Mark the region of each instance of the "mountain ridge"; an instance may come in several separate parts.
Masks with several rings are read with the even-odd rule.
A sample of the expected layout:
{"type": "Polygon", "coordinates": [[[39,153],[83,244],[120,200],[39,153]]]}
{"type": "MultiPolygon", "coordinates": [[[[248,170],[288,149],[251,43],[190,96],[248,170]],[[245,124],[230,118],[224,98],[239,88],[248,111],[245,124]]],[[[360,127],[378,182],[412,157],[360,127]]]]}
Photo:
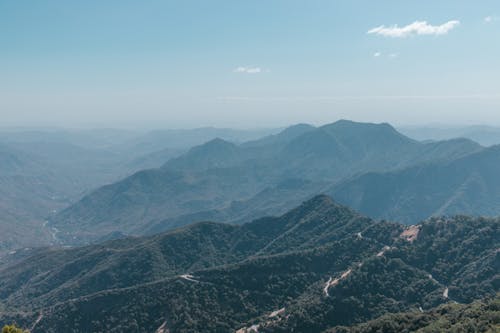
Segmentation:
{"type": "Polygon", "coordinates": [[[387,313],[406,311],[420,306],[427,310],[451,300],[466,302],[498,292],[500,277],[494,268],[498,263],[499,219],[476,219],[468,217],[440,218],[411,227],[384,221],[375,221],[333,201],[329,196],[319,195],[281,216],[264,218],[239,226],[209,222],[199,223],[154,236],[139,238],[127,238],[79,248],[41,251],[34,256],[0,268],[0,295],[4,310],[0,309],[0,324],[15,320],[23,325],[32,323],[41,313],[42,317],[33,332],[55,332],[71,329],[77,332],[95,331],[104,326],[112,333],[135,328],[140,332],[154,331],[166,322],[166,327],[173,332],[203,331],[231,332],[258,324],[261,330],[272,332],[298,331],[321,332],[332,327],[370,320],[387,313]],[[118,323],[112,323],[115,317],[124,318],[118,323]],[[86,321],[89,315],[95,320],[86,321]],[[276,316],[268,317],[277,310],[276,316]]]}
{"type": "Polygon", "coordinates": [[[496,171],[500,158],[500,145],[490,147],[463,157],[450,161],[440,162],[394,171],[382,173],[368,173],[337,185],[327,192],[343,203],[351,206],[368,215],[379,218],[393,219],[398,218],[404,222],[411,223],[436,215],[455,214],[482,215],[494,216],[499,215],[500,211],[494,203],[500,200],[499,186],[496,171]]]}
{"type": "Polygon", "coordinates": [[[57,237],[65,244],[83,244],[94,241],[118,230],[124,234],[139,235],[156,231],[162,231],[206,218],[215,218],[220,221],[243,223],[267,214],[281,214],[299,202],[325,190],[333,184],[349,177],[371,171],[397,170],[406,166],[453,159],[478,151],[482,147],[469,141],[451,141],[428,144],[420,143],[405,137],[388,124],[366,124],[347,121],[341,121],[317,128],[306,125],[295,127],[281,133],[264,140],[271,140],[271,144],[255,145],[237,145],[217,139],[192,149],[187,153],[169,161],[159,170],[145,170],[110,186],[99,189],[50,219],[49,225],[61,231],[57,237]],[[305,186],[283,188],[278,186],[292,178],[305,186]],[[286,137],[288,141],[273,143],[276,137],[286,137]],[[75,228],[77,224],[85,227],[85,231],[75,228]],[[278,197],[288,197],[285,203],[278,197]],[[172,172],[178,172],[177,176],[172,178],[172,172]],[[144,181],[153,178],[154,182],[144,181]]]}

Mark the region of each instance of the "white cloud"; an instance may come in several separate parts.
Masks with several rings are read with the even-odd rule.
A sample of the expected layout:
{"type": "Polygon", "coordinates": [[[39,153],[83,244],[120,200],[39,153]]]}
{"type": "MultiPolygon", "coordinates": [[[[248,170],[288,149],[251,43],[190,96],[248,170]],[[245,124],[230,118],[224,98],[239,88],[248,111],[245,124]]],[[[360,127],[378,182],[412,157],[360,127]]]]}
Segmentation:
{"type": "Polygon", "coordinates": [[[247,67],[241,66],[236,68],[232,71],[235,73],[239,73],[254,74],[261,73],[262,71],[263,70],[259,67],[247,67]]]}
{"type": "Polygon", "coordinates": [[[488,16],[484,18],[484,22],[487,23],[492,23],[500,20],[500,17],[494,16],[488,16]]]}
{"type": "Polygon", "coordinates": [[[442,35],[446,34],[460,24],[460,21],[456,20],[452,20],[440,25],[434,26],[429,24],[425,21],[416,21],[410,24],[400,28],[397,24],[390,27],[385,27],[384,25],[371,29],[366,33],[380,35],[385,37],[389,37],[402,38],[414,35],[442,35]]]}
{"type": "Polygon", "coordinates": [[[382,57],[386,57],[390,59],[393,59],[398,57],[399,55],[399,53],[394,53],[396,52],[390,53],[383,53],[379,51],[373,53],[373,57],[378,58],[382,57]]]}

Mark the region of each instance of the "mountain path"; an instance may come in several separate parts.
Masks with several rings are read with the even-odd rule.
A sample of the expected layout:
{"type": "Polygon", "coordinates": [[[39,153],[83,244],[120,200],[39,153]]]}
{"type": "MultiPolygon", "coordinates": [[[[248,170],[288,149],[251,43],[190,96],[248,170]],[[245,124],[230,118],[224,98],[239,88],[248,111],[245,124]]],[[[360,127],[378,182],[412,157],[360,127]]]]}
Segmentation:
{"type": "Polygon", "coordinates": [[[38,324],[43,318],[43,311],[40,311],[39,315],[28,332],[32,332],[36,327],[38,324]]]}
{"type": "Polygon", "coordinates": [[[285,307],[281,308],[281,309],[271,312],[271,314],[269,314],[268,318],[274,318],[285,312],[285,307]]]}
{"type": "Polygon", "coordinates": [[[194,276],[189,274],[185,274],[178,276],[182,279],[193,282],[198,283],[201,281],[197,280],[196,280],[194,276]]]}
{"type": "Polygon", "coordinates": [[[258,324],[254,325],[253,325],[247,328],[247,327],[242,328],[237,330],[235,333],[258,333],[259,331],[260,325],[258,324]]]}
{"type": "MultiPolygon", "coordinates": [[[[324,284],[323,292],[326,297],[329,297],[329,289],[338,285],[341,281],[345,279],[353,272],[353,268],[349,268],[349,269],[343,272],[340,277],[334,279],[333,277],[329,277],[328,281],[324,284]]],[[[362,233],[374,226],[370,226],[359,232],[355,234],[358,239],[364,239],[373,241],[377,243],[381,243],[378,241],[370,238],[362,237],[362,233]]],[[[390,246],[384,245],[381,251],[377,252],[376,256],[379,257],[383,256],[386,252],[392,249],[390,246]]],[[[362,267],[363,263],[361,262],[356,265],[358,268],[362,267]]],[[[418,235],[418,230],[417,233],[418,235]]]]}
{"type": "Polygon", "coordinates": [[[157,329],[155,333],[168,333],[170,332],[166,325],[167,325],[167,321],[164,321],[162,325],[157,329]]]}
{"type": "Polygon", "coordinates": [[[248,327],[244,327],[235,331],[235,333],[258,333],[260,328],[269,326],[270,324],[274,323],[283,319],[282,316],[285,312],[285,307],[284,307],[270,313],[267,317],[268,318],[264,320],[257,324],[253,324],[252,326],[248,327]]]}

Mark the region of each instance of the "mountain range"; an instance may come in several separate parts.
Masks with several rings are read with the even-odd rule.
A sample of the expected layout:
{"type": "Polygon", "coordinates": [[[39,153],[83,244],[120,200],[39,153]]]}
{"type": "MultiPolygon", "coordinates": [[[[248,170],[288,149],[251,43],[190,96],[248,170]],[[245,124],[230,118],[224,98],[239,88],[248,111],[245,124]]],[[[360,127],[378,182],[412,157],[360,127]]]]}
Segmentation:
{"type": "Polygon", "coordinates": [[[47,227],[47,218],[77,201],[97,187],[114,182],[145,168],[159,167],[172,157],[180,155],[192,146],[220,136],[240,142],[274,132],[274,130],[235,130],[211,128],[203,128],[191,130],[173,130],[146,132],[107,129],[93,130],[27,129],[9,129],[1,128],[0,133],[0,256],[4,253],[21,248],[30,248],[54,243],[54,231],[47,227]]]}
{"type": "MultiPolygon", "coordinates": [[[[415,141],[401,134],[388,124],[357,123],[344,120],[316,128],[308,125],[296,125],[276,134],[253,141],[237,144],[220,139],[215,139],[193,148],[176,158],[170,159],[160,168],[141,171],[117,182],[97,189],[63,211],[49,219],[49,226],[57,231],[57,238],[61,243],[69,245],[85,244],[122,235],[145,235],[204,220],[215,220],[223,222],[244,223],[263,216],[281,214],[306,199],[318,193],[327,193],[373,217],[385,217],[413,224],[438,212],[444,214],[451,212],[445,209],[432,211],[422,209],[417,205],[411,208],[418,213],[395,211],[393,215],[383,216],[365,208],[371,205],[377,208],[379,199],[372,188],[363,188],[360,195],[345,184],[365,174],[395,172],[413,168],[417,169],[433,165],[445,165],[475,153],[479,154],[487,149],[472,141],[463,139],[424,143],[415,141]],[[361,194],[363,198],[374,199],[365,204],[359,204],[361,194]]],[[[475,214],[483,213],[474,203],[466,213],[475,214]]],[[[453,189],[443,183],[443,190],[454,195],[453,189]]],[[[470,177],[465,171],[456,177],[470,177]]],[[[496,211],[496,205],[490,205],[490,211],[496,211]]]]}
{"type": "Polygon", "coordinates": [[[498,173],[500,162],[500,145],[490,147],[454,160],[416,166],[391,172],[379,173],[368,173],[336,185],[329,193],[339,201],[375,218],[394,219],[407,223],[412,223],[432,216],[462,214],[492,216],[500,215],[500,180],[498,173]]]}
{"type": "Polygon", "coordinates": [[[456,138],[466,138],[474,141],[484,146],[500,145],[500,128],[491,126],[480,125],[460,127],[453,127],[440,125],[428,126],[402,126],[397,129],[402,133],[414,139],[421,141],[427,141],[431,140],[435,141],[446,140],[456,138]]]}
{"type": "Polygon", "coordinates": [[[267,217],[242,225],[203,222],[148,237],[132,237],[76,248],[49,248],[0,266],[0,325],[15,322],[33,332],[252,332],[322,332],[352,328],[352,332],[363,331],[357,324],[367,322],[377,328],[389,313],[406,313],[413,317],[422,316],[433,318],[436,306],[447,303],[469,303],[482,297],[494,297],[500,286],[499,263],[499,219],[460,216],[436,218],[411,226],[390,222],[373,220],[334,202],[331,198],[320,194],[280,217],[267,217]]]}
{"type": "MultiPolygon", "coordinates": [[[[344,120],[319,127],[301,124],[248,141],[211,137],[213,130],[188,132],[154,132],[137,136],[119,132],[107,136],[98,131],[94,140],[80,134],[61,140],[32,141],[39,133],[8,137],[0,146],[1,215],[0,286],[0,326],[13,323],[32,332],[238,332],[318,332],[331,333],[424,331],[454,332],[474,328],[493,333],[499,326],[496,317],[500,284],[499,217],[500,183],[496,176],[500,158],[500,146],[484,147],[468,139],[420,142],[406,137],[387,124],[358,123],[344,120]],[[162,138],[184,134],[188,143],[204,133],[210,138],[191,148],[162,143],[162,138]]],[[[236,132],[221,130],[228,137],[236,132]]]]}

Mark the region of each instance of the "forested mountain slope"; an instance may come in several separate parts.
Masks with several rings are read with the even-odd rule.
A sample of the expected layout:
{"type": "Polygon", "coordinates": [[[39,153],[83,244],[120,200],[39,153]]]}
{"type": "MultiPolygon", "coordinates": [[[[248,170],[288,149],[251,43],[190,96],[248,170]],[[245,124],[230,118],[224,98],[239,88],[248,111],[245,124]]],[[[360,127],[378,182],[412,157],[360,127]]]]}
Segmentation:
{"type": "Polygon", "coordinates": [[[121,332],[126,331],[153,332],[162,327],[172,332],[231,332],[257,326],[260,332],[320,332],[340,325],[347,326],[377,318],[385,314],[421,309],[426,312],[439,305],[451,301],[465,303],[497,293],[500,285],[499,266],[499,219],[459,217],[434,219],[412,227],[386,222],[376,222],[332,201],[328,196],[317,196],[281,217],[261,219],[241,226],[211,223],[201,223],[147,238],[128,238],[80,248],[42,251],[32,257],[0,270],[1,324],[15,321],[27,328],[37,322],[32,332],[99,332],[121,332]]]}
{"type": "Polygon", "coordinates": [[[497,293],[496,297],[464,305],[451,303],[441,306],[431,311],[427,312],[414,311],[410,312],[385,315],[372,321],[352,327],[340,327],[329,330],[325,333],[365,333],[380,332],[389,333],[412,332],[420,333],[429,332],[451,333],[458,332],[495,333],[500,331],[500,297],[497,293]]]}

